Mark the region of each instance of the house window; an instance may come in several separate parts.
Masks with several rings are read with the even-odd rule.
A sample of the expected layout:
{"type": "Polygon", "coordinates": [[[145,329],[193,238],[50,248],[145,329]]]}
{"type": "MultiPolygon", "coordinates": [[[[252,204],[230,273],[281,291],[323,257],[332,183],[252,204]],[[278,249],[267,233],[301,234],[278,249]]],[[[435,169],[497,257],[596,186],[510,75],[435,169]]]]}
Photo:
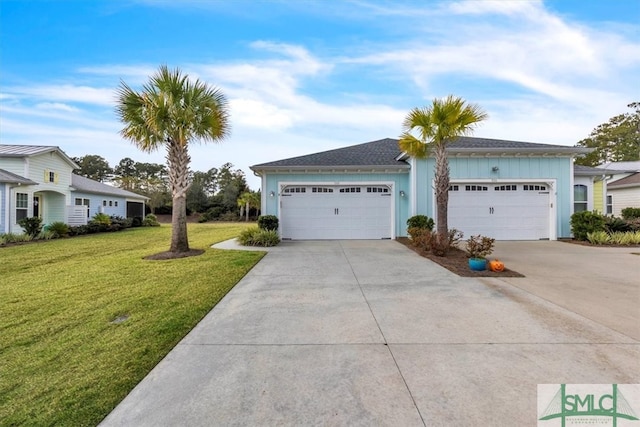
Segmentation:
{"type": "Polygon", "coordinates": [[[28,203],[28,193],[16,193],[16,222],[27,217],[28,203]]]}
{"type": "Polygon", "coordinates": [[[607,195],[606,198],[606,214],[613,214],[613,204],[612,195],[607,195]]]}
{"type": "Polygon", "coordinates": [[[579,184],[574,186],[574,212],[580,212],[588,210],[587,201],[587,186],[579,184]]]}
{"type": "Polygon", "coordinates": [[[77,206],[81,206],[83,205],[82,200],[82,198],[75,198],[75,205],[77,206]]]}
{"type": "Polygon", "coordinates": [[[109,202],[109,206],[112,207],[113,205],[113,201],[110,200],[109,202]]]}
{"type": "Polygon", "coordinates": [[[114,201],[114,206],[117,207],[118,207],[118,201],[114,201]]]}
{"type": "Polygon", "coordinates": [[[51,171],[49,171],[48,181],[51,183],[54,183],[55,181],[55,172],[51,171]]]}
{"type": "Polygon", "coordinates": [[[104,208],[105,207],[107,206],[107,201],[105,200],[104,199],[102,204],[104,208]]]}

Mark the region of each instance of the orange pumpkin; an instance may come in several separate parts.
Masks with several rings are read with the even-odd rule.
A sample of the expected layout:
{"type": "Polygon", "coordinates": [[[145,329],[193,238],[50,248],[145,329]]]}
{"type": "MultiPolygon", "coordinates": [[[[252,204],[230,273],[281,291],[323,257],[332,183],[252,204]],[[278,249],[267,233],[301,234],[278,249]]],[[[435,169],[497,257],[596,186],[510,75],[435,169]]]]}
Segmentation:
{"type": "Polygon", "coordinates": [[[496,259],[497,260],[492,260],[488,262],[489,268],[490,270],[496,272],[500,272],[504,271],[504,263],[496,259]]]}

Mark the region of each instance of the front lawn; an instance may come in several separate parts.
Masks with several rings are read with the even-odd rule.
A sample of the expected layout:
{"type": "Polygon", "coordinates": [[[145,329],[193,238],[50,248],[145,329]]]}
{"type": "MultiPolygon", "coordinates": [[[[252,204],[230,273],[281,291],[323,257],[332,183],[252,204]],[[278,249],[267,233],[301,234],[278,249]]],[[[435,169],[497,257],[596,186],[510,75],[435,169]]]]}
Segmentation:
{"type": "Polygon", "coordinates": [[[192,248],[207,249],[203,255],[166,261],[146,261],[142,257],[168,250],[171,226],[129,229],[125,231],[27,244],[0,249],[0,420],[2,425],[97,425],[126,395],[262,257],[264,253],[239,251],[222,251],[209,248],[211,244],[237,236],[248,225],[235,224],[189,224],[189,238],[192,248]]]}

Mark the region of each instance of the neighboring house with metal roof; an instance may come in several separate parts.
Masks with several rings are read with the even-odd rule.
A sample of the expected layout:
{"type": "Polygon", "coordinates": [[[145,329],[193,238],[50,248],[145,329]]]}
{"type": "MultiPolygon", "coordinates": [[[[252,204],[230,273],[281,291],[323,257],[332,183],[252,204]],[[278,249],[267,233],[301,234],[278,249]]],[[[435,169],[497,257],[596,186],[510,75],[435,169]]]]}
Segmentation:
{"type": "Polygon", "coordinates": [[[606,213],[619,217],[623,209],[629,207],[640,208],[640,161],[628,161],[624,162],[609,162],[597,167],[605,172],[610,177],[607,181],[607,191],[606,200],[607,208],[606,213]]]}
{"type": "MultiPolygon", "coordinates": [[[[333,150],[255,165],[250,168],[262,179],[262,213],[279,216],[282,239],[382,239],[406,236],[406,221],[411,216],[422,213],[435,219],[434,158],[416,159],[400,151],[397,139],[389,138],[333,150]]],[[[461,136],[448,146],[451,185],[449,195],[449,227],[463,231],[466,236],[481,234],[501,240],[525,240],[552,239],[571,236],[569,221],[574,209],[574,158],[592,150],[585,148],[461,136]]]]}
{"type": "Polygon", "coordinates": [[[0,233],[22,233],[22,228],[16,223],[22,218],[36,216],[41,217],[44,225],[59,221],[72,225],[86,224],[88,219],[99,212],[126,217],[144,217],[144,205],[147,199],[143,196],[85,178],[72,173],[78,166],[58,147],[50,146],[6,145],[0,144],[0,233]]]}

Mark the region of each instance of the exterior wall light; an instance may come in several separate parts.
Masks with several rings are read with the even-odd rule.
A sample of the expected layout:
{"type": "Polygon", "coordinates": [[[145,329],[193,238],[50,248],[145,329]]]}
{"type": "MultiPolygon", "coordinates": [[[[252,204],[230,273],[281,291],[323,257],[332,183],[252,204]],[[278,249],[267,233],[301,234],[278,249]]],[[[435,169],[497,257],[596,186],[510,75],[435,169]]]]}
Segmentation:
{"type": "Polygon", "coordinates": [[[406,193],[405,195],[405,192],[402,190],[401,189],[399,193],[400,197],[405,197],[406,193]]]}
{"type": "Polygon", "coordinates": [[[275,192],[274,191],[270,191],[269,196],[273,198],[275,196],[275,192]]]}
{"type": "Polygon", "coordinates": [[[499,167],[497,166],[493,166],[491,170],[493,171],[491,172],[497,172],[499,171],[499,167]]]}

